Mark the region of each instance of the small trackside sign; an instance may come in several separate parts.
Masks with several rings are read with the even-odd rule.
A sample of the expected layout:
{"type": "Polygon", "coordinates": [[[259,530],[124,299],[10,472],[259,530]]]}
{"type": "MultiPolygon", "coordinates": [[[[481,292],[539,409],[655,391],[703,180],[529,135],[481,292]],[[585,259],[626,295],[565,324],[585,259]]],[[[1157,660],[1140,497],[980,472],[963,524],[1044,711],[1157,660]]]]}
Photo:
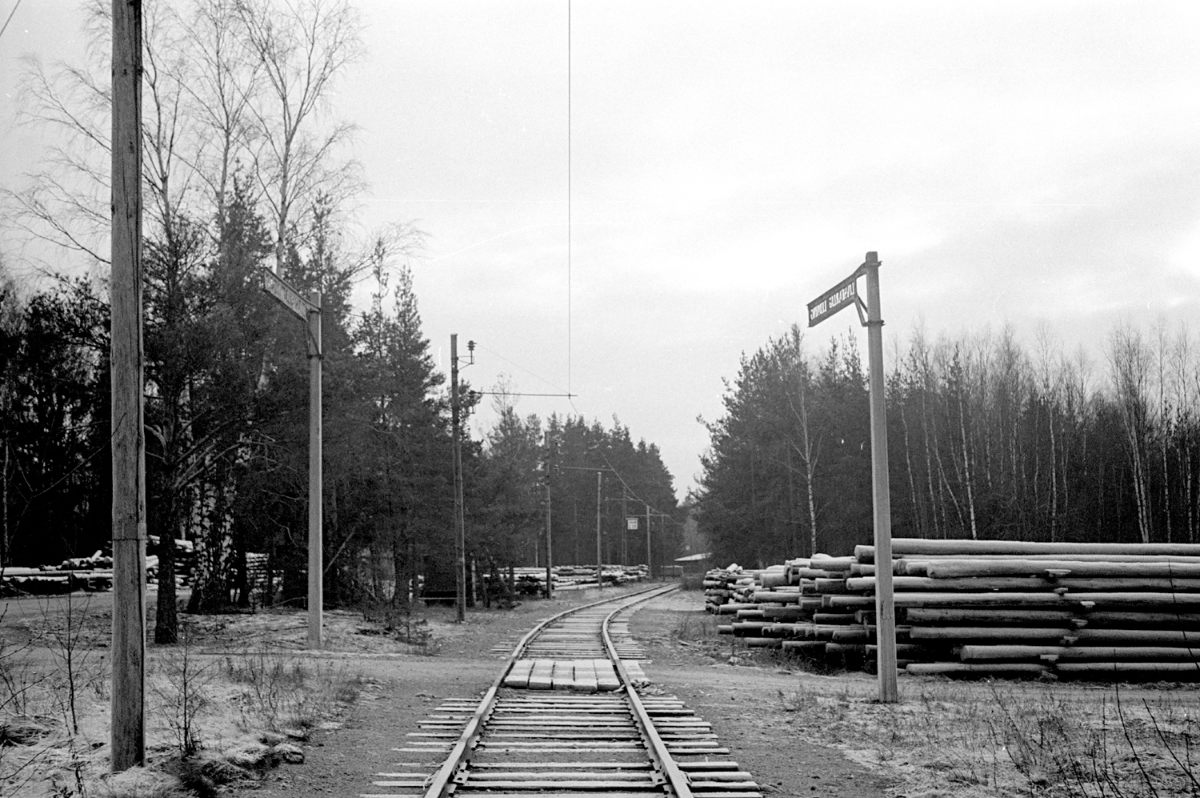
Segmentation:
{"type": "Polygon", "coordinates": [[[861,274],[857,271],[836,285],[808,304],[808,327],[814,326],[843,308],[858,303],[858,298],[856,281],[861,274]]]}
{"type": "Polygon", "coordinates": [[[309,312],[320,312],[318,308],[302,296],[290,285],[268,269],[264,268],[260,270],[260,283],[262,290],[269,294],[299,319],[305,320],[309,312]]]}

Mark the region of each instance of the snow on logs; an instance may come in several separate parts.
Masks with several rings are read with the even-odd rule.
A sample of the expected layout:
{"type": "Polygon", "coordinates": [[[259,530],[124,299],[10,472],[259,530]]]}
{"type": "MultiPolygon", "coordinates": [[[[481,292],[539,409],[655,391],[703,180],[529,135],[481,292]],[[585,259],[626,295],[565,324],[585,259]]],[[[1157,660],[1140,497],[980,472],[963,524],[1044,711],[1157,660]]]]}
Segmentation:
{"type": "MultiPolygon", "coordinates": [[[[899,538],[893,541],[893,581],[896,610],[898,665],[910,673],[1009,676],[1042,675],[1169,679],[1200,678],[1200,545],[1060,543],[899,538]]],[[[875,562],[873,546],[857,546],[853,557],[815,555],[756,571],[735,566],[710,572],[705,580],[706,610],[733,618],[718,630],[742,638],[748,646],[774,648],[823,662],[826,666],[874,668],[876,649],[874,619],[875,562]]]]}

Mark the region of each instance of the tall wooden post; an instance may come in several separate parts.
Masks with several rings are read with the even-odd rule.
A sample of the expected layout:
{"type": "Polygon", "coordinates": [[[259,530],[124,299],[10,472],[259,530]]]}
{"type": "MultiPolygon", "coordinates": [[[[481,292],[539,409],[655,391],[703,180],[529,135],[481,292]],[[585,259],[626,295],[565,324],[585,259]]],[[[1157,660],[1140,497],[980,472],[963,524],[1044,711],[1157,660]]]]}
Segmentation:
{"type": "Polygon", "coordinates": [[[308,647],[319,650],[323,644],[323,531],[322,486],[323,482],[322,407],[322,326],[321,317],[322,297],[320,292],[313,291],[310,298],[311,307],[306,310],[309,368],[310,372],[309,423],[308,567],[308,647]]]}
{"type": "Polygon", "coordinates": [[[651,516],[650,505],[646,502],[645,509],[645,513],[646,529],[645,533],[646,545],[646,563],[648,571],[648,577],[653,578],[654,574],[652,559],[650,522],[651,516]]]}
{"type": "Polygon", "coordinates": [[[809,327],[814,326],[844,308],[855,307],[868,331],[868,356],[874,535],[876,562],[876,631],[878,676],[881,702],[890,703],[898,701],[896,661],[894,604],[891,559],[890,498],[888,470],[887,434],[883,372],[882,321],[878,271],[880,263],[876,252],[868,252],[864,262],[858,269],[808,304],[809,327]],[[867,290],[866,318],[862,316],[863,309],[856,283],[861,276],[866,276],[867,290]]]}
{"type": "Polygon", "coordinates": [[[897,666],[890,521],[890,494],[887,443],[887,429],[884,390],[882,332],[883,321],[881,316],[878,254],[868,251],[863,266],[867,289],[868,357],[875,558],[876,566],[876,632],[878,677],[881,703],[898,702],[897,666]]]}
{"type": "Polygon", "coordinates": [[[322,357],[321,292],[313,291],[307,301],[292,287],[269,269],[263,268],[260,272],[261,287],[296,318],[305,322],[307,355],[309,360],[310,381],[309,394],[309,432],[308,549],[308,587],[307,596],[308,612],[307,645],[313,649],[321,648],[323,643],[323,532],[322,491],[323,469],[322,444],[322,357]]]}
{"type": "Polygon", "coordinates": [[[603,588],[602,563],[601,511],[602,478],[603,474],[598,469],[597,474],[596,545],[597,573],[598,588],[603,588]]]}
{"type": "Polygon", "coordinates": [[[113,606],[111,720],[111,769],[116,773],[145,762],[145,629],[146,607],[145,564],[146,520],[143,399],[141,172],[142,3],[138,0],[113,0],[112,100],[111,363],[113,606]]]}
{"type": "Polygon", "coordinates": [[[553,571],[552,522],[551,489],[550,484],[550,437],[548,429],[544,436],[546,453],[545,466],[545,497],[546,505],[545,526],[546,548],[546,587],[545,594],[547,599],[553,598],[553,571]]]}
{"type": "Polygon", "coordinates": [[[465,521],[464,512],[460,432],[460,410],[457,341],[457,334],[451,334],[451,380],[452,441],[453,460],[455,545],[456,549],[456,618],[459,623],[465,620],[466,593],[465,521]]]}
{"type": "Polygon", "coordinates": [[[621,545],[620,549],[621,553],[621,562],[622,566],[628,565],[628,522],[627,494],[623,485],[622,489],[621,508],[621,545]]]}

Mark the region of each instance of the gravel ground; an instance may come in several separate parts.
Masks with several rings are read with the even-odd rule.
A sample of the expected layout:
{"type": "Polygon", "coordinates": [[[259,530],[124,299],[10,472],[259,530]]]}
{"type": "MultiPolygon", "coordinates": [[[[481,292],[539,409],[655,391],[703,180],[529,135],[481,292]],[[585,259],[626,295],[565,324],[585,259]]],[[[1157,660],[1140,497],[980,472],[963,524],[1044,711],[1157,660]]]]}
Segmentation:
{"type": "MultiPolygon", "coordinates": [[[[1192,751],[1200,723],[1200,684],[1127,684],[901,678],[901,703],[879,704],[875,679],[862,673],[815,674],[765,652],[748,653],[732,638],[716,635],[716,618],[703,612],[700,594],[678,592],[643,605],[632,616],[630,630],[648,651],[649,691],[676,695],[711,726],[742,768],[751,772],[769,796],[988,798],[1031,795],[1180,795],[1196,793],[1192,751]]],[[[304,727],[318,727],[305,744],[305,762],[282,765],[255,780],[221,792],[231,796],[357,795],[372,792],[373,776],[414,758],[393,751],[443,699],[477,697],[496,677],[508,652],[538,619],[599,597],[593,590],[563,592],[554,602],[528,601],[509,611],[472,609],[464,624],[455,624],[453,608],[428,608],[412,619],[416,634],[428,633],[428,646],[411,645],[363,614],[344,610],[325,613],[325,650],[305,651],[305,613],[289,611],[183,618],[189,644],[148,647],[147,746],[152,765],[166,767],[177,756],[181,663],[191,662],[193,684],[208,698],[197,721],[204,752],[224,757],[262,729],[284,729],[263,712],[271,707],[253,696],[246,677],[255,669],[282,667],[279,683],[286,690],[290,673],[304,673],[304,687],[280,694],[305,708],[304,727]],[[358,686],[359,699],[347,705],[340,688],[358,686]]],[[[0,729],[15,722],[42,729],[36,739],[0,746],[0,796],[81,795],[77,781],[103,787],[108,765],[111,604],[98,596],[0,602],[0,729]],[[67,692],[65,656],[72,655],[75,691],[67,692]]]]}
{"type": "MultiPolygon", "coordinates": [[[[319,731],[308,745],[304,764],[282,766],[260,783],[242,788],[237,795],[266,798],[371,793],[373,774],[394,770],[403,757],[392,751],[443,698],[479,696],[498,674],[504,655],[493,650],[502,644],[511,647],[535,621],[567,606],[596,598],[593,590],[552,602],[527,602],[513,611],[481,611],[470,613],[465,627],[444,624],[434,617],[432,625],[441,642],[435,656],[394,656],[385,660],[360,653],[353,662],[368,683],[361,700],[337,728],[319,731]]],[[[797,739],[788,726],[787,714],[780,696],[795,687],[795,676],[767,668],[727,664],[711,646],[686,639],[688,631],[705,618],[695,595],[677,594],[642,605],[630,623],[634,636],[645,645],[652,660],[643,666],[654,685],[648,689],[678,696],[710,724],[737,762],[756,777],[768,796],[883,797],[884,782],[836,750],[797,739]]]]}
{"type": "MultiPolygon", "coordinates": [[[[790,671],[757,665],[732,653],[727,639],[714,640],[707,631],[716,624],[702,609],[703,602],[697,593],[676,592],[645,605],[632,616],[631,632],[646,648],[651,661],[643,667],[655,688],[681,698],[696,714],[707,720],[743,770],[750,771],[768,796],[822,796],[826,798],[872,798],[886,795],[887,780],[848,759],[841,751],[803,739],[791,727],[794,713],[787,711],[785,697],[797,689],[799,675],[790,671]]],[[[847,678],[870,678],[856,674],[847,678]]]]}

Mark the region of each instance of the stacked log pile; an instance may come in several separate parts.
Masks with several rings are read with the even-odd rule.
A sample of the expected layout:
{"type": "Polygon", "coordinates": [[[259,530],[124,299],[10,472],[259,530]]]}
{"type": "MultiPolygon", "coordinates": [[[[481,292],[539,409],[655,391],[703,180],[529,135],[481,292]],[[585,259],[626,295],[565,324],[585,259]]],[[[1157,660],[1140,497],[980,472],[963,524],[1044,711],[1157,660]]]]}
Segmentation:
{"type": "MultiPolygon", "coordinates": [[[[892,564],[899,666],[915,674],[1056,675],[1174,678],[1200,677],[1200,544],[1089,544],[994,541],[895,539],[892,564]]],[[[712,612],[734,616],[720,631],[743,638],[749,646],[784,649],[837,666],[861,664],[870,671],[874,666],[875,568],[873,547],[858,546],[853,557],[816,557],[753,573],[753,587],[734,590],[726,603],[706,602],[712,612]]]]}
{"type": "MultiPolygon", "coordinates": [[[[78,590],[103,591],[111,589],[113,576],[111,557],[98,551],[89,557],[70,558],[57,565],[45,565],[34,567],[22,567],[10,566],[0,569],[0,597],[63,594],[78,590]]],[[[196,560],[192,542],[176,539],[175,560],[176,583],[179,588],[191,587],[195,574],[196,560]]],[[[246,555],[247,580],[260,595],[267,587],[268,555],[249,551],[246,555]]],[[[148,584],[157,584],[158,555],[148,554],[145,559],[148,584]]],[[[280,584],[283,573],[276,571],[274,584],[280,584]]],[[[157,538],[151,537],[151,548],[157,544],[157,538]]]]}
{"type": "MultiPolygon", "coordinates": [[[[812,558],[797,559],[761,570],[745,571],[725,590],[729,595],[725,603],[717,603],[718,595],[705,600],[712,613],[734,616],[731,623],[718,626],[720,632],[740,637],[751,647],[782,649],[816,658],[827,657],[839,666],[862,656],[870,639],[870,631],[853,610],[828,607],[827,596],[846,594],[845,581],[850,575],[853,558],[818,555],[812,558]]],[[[711,571],[707,578],[712,584],[724,580],[728,585],[730,577],[711,571]]]]}
{"type": "Polygon", "coordinates": [[[63,570],[59,569],[16,567],[9,567],[0,572],[0,599],[25,595],[45,595],[64,594],[77,590],[97,591],[110,589],[112,581],[112,570],[87,571],[80,569],[63,570]]]}
{"type": "MultiPolygon", "coordinates": [[[[596,586],[597,582],[595,566],[578,566],[552,566],[551,572],[554,590],[596,586]]],[[[526,596],[544,595],[545,591],[546,568],[542,567],[514,567],[510,569],[515,593],[526,596]]],[[[606,565],[602,569],[602,576],[605,584],[622,584],[647,580],[649,576],[649,568],[645,564],[631,565],[606,565]]],[[[496,579],[508,580],[509,572],[505,571],[496,575],[496,579]]],[[[491,578],[486,574],[484,579],[491,578]]]]}
{"type": "Polygon", "coordinates": [[[718,607],[735,603],[746,603],[746,590],[752,591],[755,584],[755,571],[746,571],[738,564],[732,564],[726,568],[709,570],[706,574],[703,582],[706,610],[710,612],[717,612],[718,607]]]}
{"type": "MultiPolygon", "coordinates": [[[[1107,544],[898,539],[893,546],[893,568],[898,624],[920,655],[906,667],[912,673],[1011,673],[1183,677],[1200,676],[1200,546],[1185,544],[1107,544]]],[[[848,589],[874,593],[874,577],[848,580],[848,589]]],[[[858,547],[855,556],[861,562],[873,562],[873,548],[858,547]]]]}

